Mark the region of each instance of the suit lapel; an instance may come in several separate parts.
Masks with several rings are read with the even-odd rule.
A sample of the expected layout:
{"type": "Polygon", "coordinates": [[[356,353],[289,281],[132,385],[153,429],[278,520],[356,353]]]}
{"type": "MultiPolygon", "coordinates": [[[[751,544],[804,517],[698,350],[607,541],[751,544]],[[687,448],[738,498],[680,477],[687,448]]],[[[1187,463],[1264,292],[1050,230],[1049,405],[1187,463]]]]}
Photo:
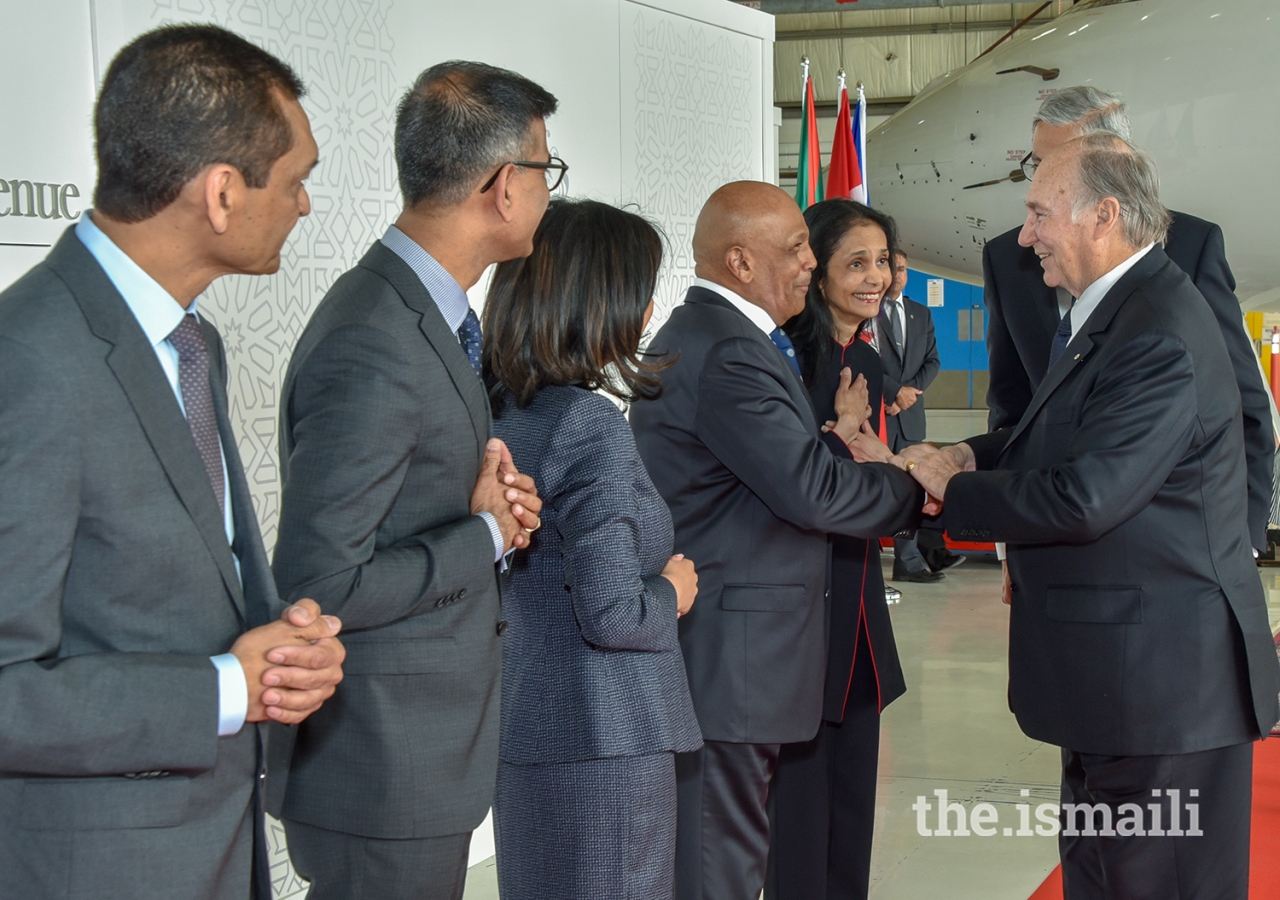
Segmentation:
{"type": "Polygon", "coordinates": [[[456,335],[450,330],[434,300],[411,267],[379,241],[375,242],[360,263],[375,271],[390,282],[407,305],[420,315],[419,328],[442,361],[455,387],[467,408],[481,453],[491,434],[491,414],[487,395],[456,335]]]}
{"type": "MultiPolygon", "coordinates": [[[[1085,325],[1069,343],[1055,365],[1049,369],[1029,404],[1027,409],[1006,443],[1002,453],[1006,451],[1033,420],[1048,398],[1079,365],[1083,364],[1096,346],[1093,336],[1106,331],[1117,313],[1138,285],[1169,260],[1159,248],[1155,247],[1133,266],[1107,293],[1089,317],[1085,325]]],[[[1056,292],[1050,288],[1050,293],[1056,305],[1056,292]]]]}
{"type": "MultiPolygon", "coordinates": [[[[816,426],[818,421],[817,412],[808,390],[801,377],[783,357],[781,352],[768,335],[748,320],[751,326],[750,333],[768,347],[777,360],[779,368],[785,371],[793,386],[803,398],[816,426]]],[[[746,319],[746,317],[728,301],[715,292],[694,285],[688,291],[685,302],[697,304],[702,303],[723,307],[746,319]]]]}
{"type": "MultiPolygon", "coordinates": [[[[68,285],[95,336],[113,345],[105,360],[128,399],[172,487],[195,524],[222,577],[225,586],[242,617],[245,613],[244,599],[227,538],[223,518],[191,431],[154,351],[123,298],[89,252],[69,228],[47,261],[68,285]]],[[[225,417],[225,400],[219,418],[220,431],[225,417]]],[[[220,384],[214,391],[215,403],[221,392],[220,384]]]]}

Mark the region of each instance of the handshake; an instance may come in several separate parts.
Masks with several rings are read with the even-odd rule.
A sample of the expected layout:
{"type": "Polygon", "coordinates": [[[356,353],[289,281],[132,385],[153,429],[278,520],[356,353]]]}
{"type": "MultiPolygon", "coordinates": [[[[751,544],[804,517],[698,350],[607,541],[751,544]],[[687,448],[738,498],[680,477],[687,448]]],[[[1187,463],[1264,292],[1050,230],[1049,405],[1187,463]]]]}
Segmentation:
{"type": "Polygon", "coordinates": [[[975,456],[967,444],[961,443],[942,448],[927,442],[906,447],[896,455],[864,424],[863,428],[848,445],[855,460],[859,462],[879,462],[891,464],[906,471],[925,489],[927,496],[923,511],[927,515],[935,516],[942,512],[947,485],[952,477],[959,472],[976,470],[975,456]]]}

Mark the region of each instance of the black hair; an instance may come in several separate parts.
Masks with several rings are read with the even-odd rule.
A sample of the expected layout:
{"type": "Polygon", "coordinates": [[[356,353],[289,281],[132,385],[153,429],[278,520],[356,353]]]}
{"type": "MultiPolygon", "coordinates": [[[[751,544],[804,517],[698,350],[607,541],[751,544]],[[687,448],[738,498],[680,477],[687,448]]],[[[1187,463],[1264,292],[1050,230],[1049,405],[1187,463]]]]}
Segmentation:
{"type": "MultiPolygon", "coordinates": [[[[822,374],[829,358],[828,346],[834,335],[834,319],[820,286],[826,275],[827,266],[839,243],[853,227],[866,224],[876,225],[885,232],[890,260],[899,250],[896,224],[890,216],[855,201],[844,199],[830,199],[811,205],[803,214],[809,229],[809,243],[816,260],[803,311],[784,324],[783,328],[791,339],[801,361],[802,375],[807,384],[822,374]]],[[[867,324],[865,320],[859,330],[867,324]]]]}
{"type": "Polygon", "coordinates": [[[490,284],[484,312],[484,372],[496,418],[502,414],[504,391],[510,390],[520,407],[526,406],[544,385],[573,385],[606,391],[625,401],[659,396],[661,385],[656,373],[670,364],[644,358],[638,349],[643,332],[644,313],[653,297],[662,260],[662,237],[654,225],[639,215],[594,200],[553,199],[534,236],[531,256],[498,264],[490,284]]]}
{"type": "Polygon", "coordinates": [[[266,187],[272,165],[292,147],[291,127],[274,92],[296,100],[306,93],[302,82],[287,64],[234,33],[213,25],[190,24],[165,26],[141,35],[118,53],[107,71],[94,113],[98,175],[94,207],[115,221],[138,222],[152,217],[175,201],[185,185],[207,166],[220,163],[235,166],[251,189],[266,187]]]}
{"type": "Polygon", "coordinates": [[[520,159],[528,141],[530,127],[535,119],[544,119],[556,112],[558,101],[550,92],[515,72],[481,63],[455,60],[435,65],[422,73],[398,105],[395,133],[395,153],[404,205],[410,208],[423,201],[444,205],[462,201],[495,166],[520,159]]]}

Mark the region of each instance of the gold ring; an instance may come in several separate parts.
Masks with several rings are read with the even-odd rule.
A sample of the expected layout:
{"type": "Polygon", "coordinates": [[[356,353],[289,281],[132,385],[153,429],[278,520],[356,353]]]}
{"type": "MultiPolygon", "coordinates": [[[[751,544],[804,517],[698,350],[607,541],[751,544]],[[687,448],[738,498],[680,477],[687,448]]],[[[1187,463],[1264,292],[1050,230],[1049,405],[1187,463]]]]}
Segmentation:
{"type": "Polygon", "coordinates": [[[912,460],[908,460],[905,465],[906,471],[910,472],[919,464],[912,460]]]}

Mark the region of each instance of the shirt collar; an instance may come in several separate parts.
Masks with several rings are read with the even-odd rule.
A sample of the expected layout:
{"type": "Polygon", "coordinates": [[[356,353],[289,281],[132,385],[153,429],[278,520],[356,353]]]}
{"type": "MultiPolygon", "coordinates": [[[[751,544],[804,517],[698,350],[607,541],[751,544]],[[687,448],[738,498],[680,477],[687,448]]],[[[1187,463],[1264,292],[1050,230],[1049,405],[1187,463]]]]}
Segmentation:
{"type": "Polygon", "coordinates": [[[381,239],[383,244],[410,266],[431,296],[451,331],[457,332],[466,317],[470,305],[466,292],[446,269],[420,245],[392,224],[381,239]]]}
{"type": "Polygon", "coordinates": [[[1121,278],[1128,271],[1144,256],[1150,251],[1154,243],[1144,247],[1099,278],[1083,290],[1071,309],[1072,339],[1078,334],[1090,316],[1109,291],[1121,278]]]}
{"type": "Polygon", "coordinates": [[[91,211],[81,217],[76,226],[76,235],[99,264],[125,301],[153,347],[163,343],[181,322],[184,314],[197,312],[198,298],[186,310],[161,286],[93,223],[91,211]]]}
{"type": "Polygon", "coordinates": [[[703,278],[695,278],[693,286],[698,287],[715,292],[731,304],[754,324],[768,335],[778,328],[776,324],[768,314],[760,307],[746,300],[728,288],[703,278]]]}

